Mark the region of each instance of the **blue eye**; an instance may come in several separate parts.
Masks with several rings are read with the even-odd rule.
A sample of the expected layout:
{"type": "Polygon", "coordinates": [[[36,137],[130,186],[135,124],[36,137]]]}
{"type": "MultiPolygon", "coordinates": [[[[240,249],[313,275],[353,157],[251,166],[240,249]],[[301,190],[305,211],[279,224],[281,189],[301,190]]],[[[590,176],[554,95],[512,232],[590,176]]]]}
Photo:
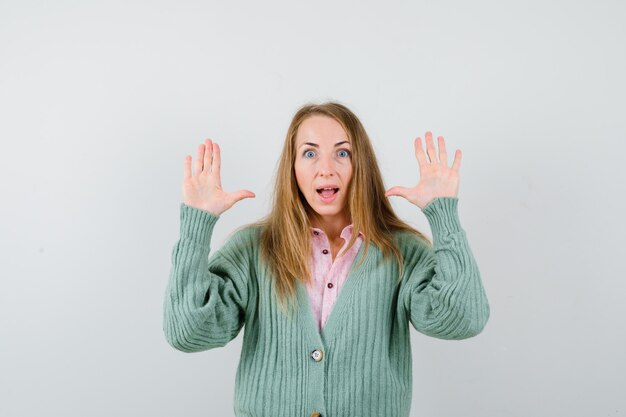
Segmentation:
{"type": "MultiPolygon", "coordinates": [[[[314,156],[315,152],[314,150],[309,149],[304,152],[303,155],[306,158],[310,158],[314,156]],[[307,155],[311,153],[314,155],[309,156],[307,155]]],[[[337,152],[342,153],[344,154],[342,155],[340,155],[344,158],[348,157],[351,155],[350,151],[346,150],[347,149],[343,149],[337,152]]]]}

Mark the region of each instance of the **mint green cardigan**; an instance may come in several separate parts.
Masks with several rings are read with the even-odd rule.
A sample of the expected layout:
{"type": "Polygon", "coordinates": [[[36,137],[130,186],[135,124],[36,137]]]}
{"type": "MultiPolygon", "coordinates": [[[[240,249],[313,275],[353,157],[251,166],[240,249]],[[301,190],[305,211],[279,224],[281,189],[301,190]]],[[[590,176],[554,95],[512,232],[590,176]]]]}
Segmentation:
{"type": "Polygon", "coordinates": [[[465,339],[478,335],[488,322],[490,310],[477,265],[458,217],[456,197],[441,197],[432,201],[422,210],[431,225],[433,245],[406,232],[396,233],[406,269],[398,282],[398,268],[394,257],[382,262],[382,251],[370,243],[366,259],[358,269],[354,269],[363,254],[365,243],[361,247],[329,318],[321,332],[316,328],[304,285],[297,281],[298,307],[290,319],[277,307],[273,281],[259,261],[259,228],[249,226],[234,233],[223,246],[209,257],[211,237],[219,216],[180,203],[180,238],[173,247],[171,273],[165,296],[163,330],[169,344],[180,351],[196,352],[224,346],[236,337],[245,323],[243,342],[234,394],[234,411],[237,416],[275,417],[314,416],[328,417],[409,416],[412,391],[412,364],[409,324],[423,334],[442,339],[465,339]]]}

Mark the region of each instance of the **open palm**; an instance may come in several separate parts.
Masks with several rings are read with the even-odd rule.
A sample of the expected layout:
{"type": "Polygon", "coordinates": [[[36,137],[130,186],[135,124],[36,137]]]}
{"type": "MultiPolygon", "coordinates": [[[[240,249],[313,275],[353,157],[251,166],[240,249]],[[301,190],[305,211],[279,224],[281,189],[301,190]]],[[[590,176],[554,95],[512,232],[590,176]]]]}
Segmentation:
{"type": "Polygon", "coordinates": [[[425,136],[428,160],[422,146],[420,137],[416,138],[414,143],[415,147],[415,153],[419,166],[420,179],[414,187],[410,188],[399,186],[395,186],[386,191],[385,196],[401,196],[422,209],[435,198],[442,197],[457,197],[459,186],[459,171],[461,163],[461,151],[457,148],[452,167],[448,167],[445,143],[443,136],[438,136],[439,152],[439,158],[437,158],[436,148],[433,141],[431,132],[427,131],[425,136]]]}
{"type": "Polygon", "coordinates": [[[237,202],[242,199],[255,197],[254,193],[248,190],[241,190],[231,193],[227,193],[222,189],[220,172],[221,164],[220,149],[218,144],[207,139],[204,144],[199,145],[198,152],[193,174],[191,168],[191,155],[186,155],[184,162],[184,177],[182,186],[183,202],[187,205],[208,211],[218,216],[231,207],[237,202]]]}

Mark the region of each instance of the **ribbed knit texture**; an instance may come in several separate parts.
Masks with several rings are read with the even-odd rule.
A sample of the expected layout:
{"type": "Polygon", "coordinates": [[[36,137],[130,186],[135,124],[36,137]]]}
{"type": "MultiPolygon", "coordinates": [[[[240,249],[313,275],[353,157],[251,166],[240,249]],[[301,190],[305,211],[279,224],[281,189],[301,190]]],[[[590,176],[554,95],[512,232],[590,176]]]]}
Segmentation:
{"type": "Polygon", "coordinates": [[[259,228],[249,227],[237,232],[218,250],[210,254],[210,239],[219,216],[181,204],[181,223],[180,238],[173,248],[171,273],[165,296],[163,329],[168,343],[176,349],[186,352],[196,352],[223,346],[236,337],[245,322],[242,351],[236,377],[234,412],[238,417],[307,417],[317,411],[324,417],[409,416],[412,390],[412,365],[409,324],[423,334],[442,339],[465,339],[479,334],[488,321],[490,310],[477,265],[459,221],[456,197],[439,197],[422,209],[430,223],[433,236],[433,248],[409,233],[397,233],[404,260],[405,271],[401,281],[397,280],[398,270],[394,257],[382,263],[382,252],[370,243],[366,260],[358,269],[354,269],[364,252],[365,244],[361,246],[351,271],[323,329],[318,331],[311,311],[305,286],[297,282],[298,309],[291,320],[278,308],[274,293],[274,283],[260,262],[259,228]],[[315,361],[310,354],[317,349],[323,353],[321,361],[315,361]]]}

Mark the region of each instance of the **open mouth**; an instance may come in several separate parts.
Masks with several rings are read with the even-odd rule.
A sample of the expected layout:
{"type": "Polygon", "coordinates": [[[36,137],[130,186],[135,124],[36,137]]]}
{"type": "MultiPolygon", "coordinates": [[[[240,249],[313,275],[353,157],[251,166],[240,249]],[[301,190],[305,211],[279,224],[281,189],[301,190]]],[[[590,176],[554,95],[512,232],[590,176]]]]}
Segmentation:
{"type": "Polygon", "coordinates": [[[322,195],[324,197],[329,197],[333,195],[339,191],[339,188],[321,188],[316,190],[318,194],[322,195]]]}

